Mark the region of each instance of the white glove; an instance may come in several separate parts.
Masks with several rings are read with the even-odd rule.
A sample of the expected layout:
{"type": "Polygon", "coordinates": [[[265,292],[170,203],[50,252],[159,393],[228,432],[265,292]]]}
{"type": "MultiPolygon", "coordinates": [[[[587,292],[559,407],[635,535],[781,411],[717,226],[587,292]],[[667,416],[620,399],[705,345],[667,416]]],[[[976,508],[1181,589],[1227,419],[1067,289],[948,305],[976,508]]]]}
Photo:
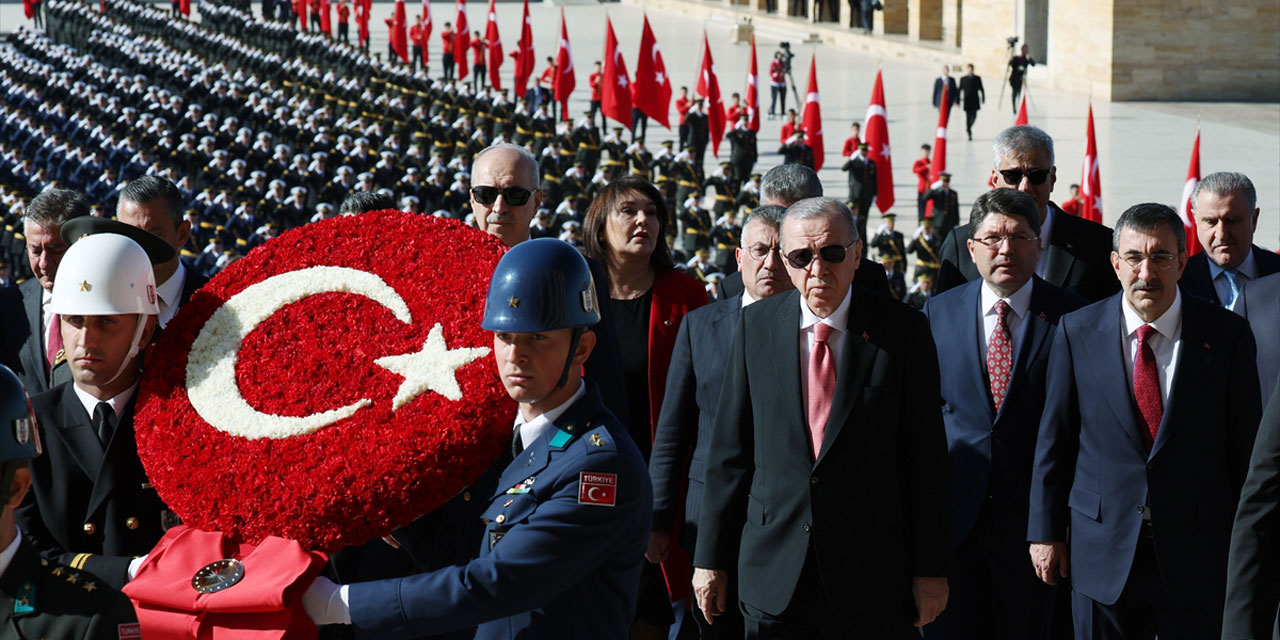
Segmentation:
{"type": "Polygon", "coordinates": [[[127,582],[130,582],[135,579],[140,568],[146,561],[148,556],[143,556],[132,559],[127,569],[127,582]]]}
{"type": "Polygon", "coordinates": [[[349,608],[343,593],[344,587],[336,584],[323,576],[318,576],[303,595],[302,604],[306,613],[313,623],[319,626],[330,624],[351,624],[349,608]]]}

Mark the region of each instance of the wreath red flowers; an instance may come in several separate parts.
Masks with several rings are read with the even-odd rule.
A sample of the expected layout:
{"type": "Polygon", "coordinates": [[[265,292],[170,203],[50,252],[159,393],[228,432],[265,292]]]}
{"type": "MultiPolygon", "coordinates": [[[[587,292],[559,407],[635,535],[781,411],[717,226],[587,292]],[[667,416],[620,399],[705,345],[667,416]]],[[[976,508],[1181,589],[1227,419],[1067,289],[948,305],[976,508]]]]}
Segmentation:
{"type": "Polygon", "coordinates": [[[181,308],[148,355],[135,420],[139,454],[160,497],[188,524],[252,543],[271,535],[297,540],[308,549],[331,552],[381,535],[439,506],[480,475],[509,440],[514,409],[489,358],[492,337],[480,327],[489,278],[505,248],[493,237],[453,221],[390,210],[322,221],[288,232],[223,271],[181,308]],[[305,416],[353,406],[353,412],[317,427],[326,417],[299,427],[305,416]],[[270,425],[286,422],[299,429],[294,436],[270,431],[270,425]]]}

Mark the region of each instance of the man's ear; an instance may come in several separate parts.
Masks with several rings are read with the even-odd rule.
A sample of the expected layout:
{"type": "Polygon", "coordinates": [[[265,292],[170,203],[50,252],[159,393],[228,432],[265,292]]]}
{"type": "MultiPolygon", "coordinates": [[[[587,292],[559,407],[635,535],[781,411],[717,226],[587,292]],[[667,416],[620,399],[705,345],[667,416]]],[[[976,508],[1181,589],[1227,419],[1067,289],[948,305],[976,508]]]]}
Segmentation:
{"type": "Polygon", "coordinates": [[[593,330],[584,330],[578,344],[577,349],[574,355],[574,364],[581,367],[589,357],[596,345],[597,341],[597,337],[593,330]]]}

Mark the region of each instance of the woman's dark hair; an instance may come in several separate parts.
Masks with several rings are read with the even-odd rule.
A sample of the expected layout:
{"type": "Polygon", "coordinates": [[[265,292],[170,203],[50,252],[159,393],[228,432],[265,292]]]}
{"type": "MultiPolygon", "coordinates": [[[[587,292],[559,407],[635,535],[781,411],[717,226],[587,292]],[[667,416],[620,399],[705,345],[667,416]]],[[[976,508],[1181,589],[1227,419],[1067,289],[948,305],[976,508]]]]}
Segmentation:
{"type": "Polygon", "coordinates": [[[660,274],[674,269],[674,264],[666,238],[669,216],[665,199],[655,186],[645,179],[633,176],[625,176],[610,183],[599,192],[588,208],[584,225],[584,245],[586,256],[608,265],[608,247],[604,237],[607,217],[619,207],[625,196],[631,193],[637,193],[651,200],[657,208],[658,229],[655,248],[649,263],[656,273],[660,274]]]}

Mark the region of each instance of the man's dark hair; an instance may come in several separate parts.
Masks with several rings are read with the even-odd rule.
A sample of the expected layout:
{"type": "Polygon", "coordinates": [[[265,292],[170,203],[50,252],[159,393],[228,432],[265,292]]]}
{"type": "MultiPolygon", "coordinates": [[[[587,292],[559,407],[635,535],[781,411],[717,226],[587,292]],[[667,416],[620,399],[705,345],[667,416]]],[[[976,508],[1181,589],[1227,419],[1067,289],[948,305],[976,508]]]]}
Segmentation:
{"type": "Polygon", "coordinates": [[[344,215],[356,215],[368,212],[395,208],[395,203],[393,197],[386,194],[370,191],[356,191],[345,198],[339,208],[339,214],[344,215]]]}
{"type": "Polygon", "coordinates": [[[637,193],[652,201],[656,208],[659,227],[656,236],[656,246],[650,258],[650,265],[656,273],[661,274],[674,269],[674,262],[667,244],[666,232],[670,222],[665,198],[651,183],[641,177],[625,176],[610,183],[601,190],[592,201],[588,209],[583,226],[584,253],[589,257],[607,265],[609,247],[604,239],[607,217],[619,207],[625,196],[632,193],[637,193]]]}
{"type": "Polygon", "coordinates": [[[801,164],[791,163],[777,166],[769,170],[763,177],[761,184],[761,203],[780,205],[786,207],[800,200],[823,195],[823,188],[820,180],[813,170],[801,164]]]}
{"type": "Polygon", "coordinates": [[[764,205],[754,209],[747,217],[744,221],[742,227],[744,229],[752,222],[758,220],[776,230],[779,229],[783,218],[786,212],[786,208],[778,205],[764,205]]]}
{"type": "Polygon", "coordinates": [[[145,204],[164,198],[168,215],[175,228],[179,227],[183,221],[185,205],[181,191],[169,180],[155,176],[143,176],[127,183],[120,195],[120,199],[140,204],[145,204]]]}
{"type": "Polygon", "coordinates": [[[975,238],[986,218],[993,213],[1019,217],[1025,220],[1038,237],[1040,233],[1041,224],[1037,205],[1031,196],[1019,190],[1010,188],[999,188],[983,193],[974,201],[969,220],[969,238],[975,238]]]}
{"type": "Polygon", "coordinates": [[[1123,229],[1128,228],[1141,232],[1153,232],[1161,226],[1167,226],[1176,237],[1179,254],[1187,250],[1185,229],[1181,218],[1171,206],[1158,203],[1141,203],[1131,207],[1124,212],[1116,223],[1113,234],[1113,251],[1119,251],[1119,239],[1123,229]]]}
{"type": "Polygon", "coordinates": [[[25,210],[24,217],[26,222],[43,226],[60,227],[70,219],[90,215],[89,205],[84,195],[77,191],[62,189],[46,189],[32,199],[25,210]]]}

